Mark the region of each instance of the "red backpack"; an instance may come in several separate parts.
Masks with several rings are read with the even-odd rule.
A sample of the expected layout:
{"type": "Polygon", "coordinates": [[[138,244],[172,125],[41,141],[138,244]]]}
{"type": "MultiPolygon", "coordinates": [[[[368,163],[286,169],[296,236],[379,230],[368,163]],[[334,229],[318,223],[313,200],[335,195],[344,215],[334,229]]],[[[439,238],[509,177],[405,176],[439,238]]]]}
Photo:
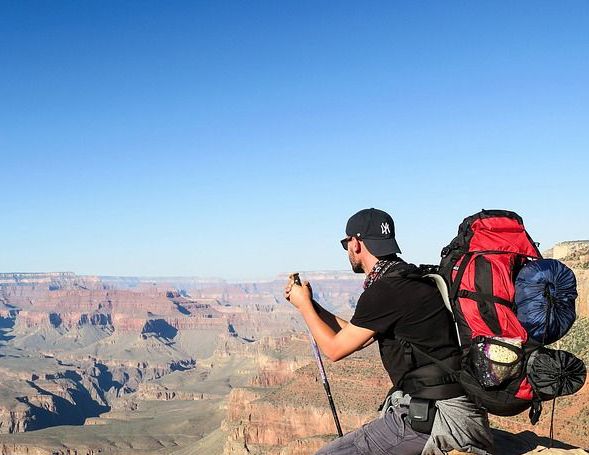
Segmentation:
{"type": "MultiPolygon", "coordinates": [[[[542,258],[539,250],[526,231],[521,218],[516,213],[502,210],[484,210],[465,219],[459,227],[458,234],[442,252],[439,274],[443,276],[448,286],[449,299],[456,322],[463,352],[462,368],[460,372],[460,383],[473,401],[493,414],[507,416],[519,414],[533,404],[534,393],[526,375],[526,360],[529,354],[539,346],[528,340],[528,334],[517,318],[514,309],[515,279],[519,271],[528,261],[542,258]]],[[[539,413],[535,417],[530,414],[531,420],[537,420],[539,413]]]]}

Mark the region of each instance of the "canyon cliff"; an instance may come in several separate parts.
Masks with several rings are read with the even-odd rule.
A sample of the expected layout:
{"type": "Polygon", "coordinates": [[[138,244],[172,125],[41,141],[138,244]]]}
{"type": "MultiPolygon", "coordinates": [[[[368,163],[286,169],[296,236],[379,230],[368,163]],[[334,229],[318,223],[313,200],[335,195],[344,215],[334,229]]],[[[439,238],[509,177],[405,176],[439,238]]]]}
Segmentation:
{"type": "MultiPolygon", "coordinates": [[[[270,281],[255,283],[228,283],[220,279],[178,278],[80,277],[71,273],[43,274],[0,274],[0,421],[0,453],[170,453],[177,449],[213,455],[310,455],[335,436],[335,428],[302,319],[282,297],[286,274],[270,281]]],[[[324,360],[344,432],[351,430],[376,417],[378,405],[391,385],[374,346],[336,364],[324,360]]],[[[334,312],[349,318],[361,289],[362,277],[348,272],[315,272],[301,274],[312,283],[316,300],[334,312]]],[[[580,446],[589,446],[587,385],[578,395],[557,400],[555,420],[556,439],[580,446]]],[[[589,316],[589,242],[563,242],[545,255],[559,258],[575,271],[579,286],[578,315],[589,316]]],[[[525,453],[539,444],[547,445],[551,405],[547,402],[540,425],[532,428],[524,417],[493,419],[494,425],[528,442],[516,453],[525,453]]],[[[560,345],[589,360],[587,319],[581,318],[560,345]]],[[[507,433],[498,433],[501,444],[508,440],[507,433]]]]}
{"type": "MultiPolygon", "coordinates": [[[[268,336],[303,329],[302,323],[294,318],[294,311],[282,298],[283,279],[259,283],[232,284],[219,280],[182,279],[182,284],[170,278],[158,283],[149,280],[82,277],[69,272],[34,274],[13,273],[0,275],[0,369],[5,378],[0,384],[0,434],[13,434],[60,425],[81,425],[86,421],[97,424],[100,415],[109,415],[117,409],[136,409],[139,403],[154,401],[213,401],[222,399],[231,390],[212,379],[220,374],[225,384],[240,383],[239,377],[249,377],[266,365],[255,379],[259,385],[270,385],[274,377],[302,366],[301,360],[289,360],[288,365],[274,362],[272,351],[291,336],[274,338],[268,336]],[[195,383],[203,384],[210,380],[213,386],[179,389],[166,383],[167,378],[191,371],[195,372],[195,383]],[[219,365],[235,364],[235,370],[227,369],[218,374],[219,365]],[[179,284],[194,285],[188,289],[180,288],[179,284]],[[272,372],[267,368],[271,364],[275,366],[272,372]]],[[[359,280],[350,273],[318,273],[314,276],[321,298],[349,309],[357,294],[359,280]],[[341,281],[345,285],[337,287],[332,284],[341,281]]]]}

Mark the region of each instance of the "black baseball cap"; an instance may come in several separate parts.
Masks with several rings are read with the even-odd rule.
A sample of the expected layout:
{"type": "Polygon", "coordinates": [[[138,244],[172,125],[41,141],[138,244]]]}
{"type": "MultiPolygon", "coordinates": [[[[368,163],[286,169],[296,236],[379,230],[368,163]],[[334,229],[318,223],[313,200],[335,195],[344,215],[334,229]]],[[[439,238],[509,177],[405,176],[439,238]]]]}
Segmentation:
{"type": "Polygon", "coordinates": [[[387,213],[379,209],[371,208],[361,210],[352,216],[348,221],[346,227],[346,235],[356,237],[364,242],[369,252],[373,255],[377,257],[387,256],[393,254],[402,253],[395,239],[394,223],[392,217],[387,213]]]}

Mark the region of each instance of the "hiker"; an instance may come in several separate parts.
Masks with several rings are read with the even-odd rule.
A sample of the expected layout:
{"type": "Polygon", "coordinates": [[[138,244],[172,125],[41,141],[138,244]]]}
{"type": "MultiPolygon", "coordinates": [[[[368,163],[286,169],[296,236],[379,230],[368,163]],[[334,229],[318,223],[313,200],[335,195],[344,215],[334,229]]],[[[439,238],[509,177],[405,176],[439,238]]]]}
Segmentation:
{"type": "Polygon", "coordinates": [[[349,322],[330,313],[313,300],[311,287],[308,282],[298,285],[290,281],[285,288],[285,297],[300,312],[322,352],[332,361],[337,361],[377,341],[382,362],[394,385],[387,397],[380,417],[332,442],[319,451],[317,455],[340,454],[344,455],[389,454],[441,454],[454,449],[470,453],[485,454],[492,452],[492,439],[486,414],[467,399],[455,378],[439,367],[440,361],[454,369],[460,368],[460,349],[450,312],[446,308],[434,282],[415,273],[417,267],[403,261],[398,255],[401,251],[396,241],[393,220],[386,212],[371,208],[359,211],[348,220],[345,238],[340,242],[347,252],[353,272],[365,274],[364,291],[359,298],[354,314],[349,322]]]}

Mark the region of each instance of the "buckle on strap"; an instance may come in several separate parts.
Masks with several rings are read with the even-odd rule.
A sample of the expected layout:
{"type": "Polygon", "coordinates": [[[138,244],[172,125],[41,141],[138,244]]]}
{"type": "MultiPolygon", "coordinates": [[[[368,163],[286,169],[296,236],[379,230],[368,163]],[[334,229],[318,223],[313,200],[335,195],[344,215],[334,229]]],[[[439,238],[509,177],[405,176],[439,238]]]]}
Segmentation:
{"type": "Polygon", "coordinates": [[[385,414],[393,412],[394,409],[399,407],[404,406],[408,407],[410,403],[411,399],[410,395],[406,394],[401,390],[397,390],[387,396],[382,404],[379,409],[380,413],[380,417],[383,417],[385,414]]]}

